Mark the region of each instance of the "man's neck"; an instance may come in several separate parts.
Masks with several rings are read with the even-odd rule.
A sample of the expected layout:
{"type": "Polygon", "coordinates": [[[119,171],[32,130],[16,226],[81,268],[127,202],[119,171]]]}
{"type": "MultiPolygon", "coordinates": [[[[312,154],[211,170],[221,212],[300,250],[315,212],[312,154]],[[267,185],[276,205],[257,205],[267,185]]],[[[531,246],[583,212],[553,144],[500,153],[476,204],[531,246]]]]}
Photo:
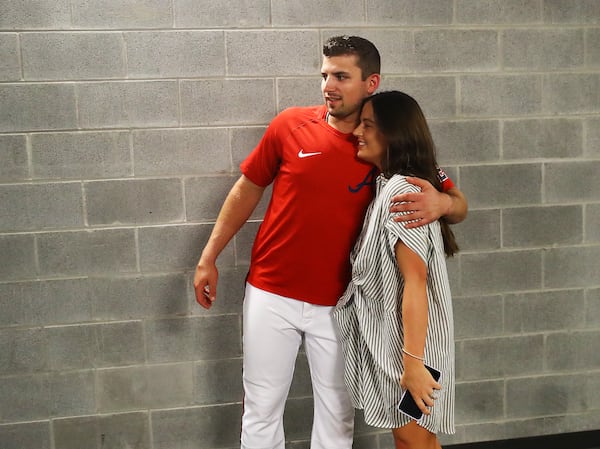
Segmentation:
{"type": "Polygon", "coordinates": [[[327,112],[326,119],[327,123],[332,127],[342,133],[348,134],[353,132],[357,125],[357,119],[355,115],[354,115],[340,119],[335,117],[328,113],[327,112]]]}

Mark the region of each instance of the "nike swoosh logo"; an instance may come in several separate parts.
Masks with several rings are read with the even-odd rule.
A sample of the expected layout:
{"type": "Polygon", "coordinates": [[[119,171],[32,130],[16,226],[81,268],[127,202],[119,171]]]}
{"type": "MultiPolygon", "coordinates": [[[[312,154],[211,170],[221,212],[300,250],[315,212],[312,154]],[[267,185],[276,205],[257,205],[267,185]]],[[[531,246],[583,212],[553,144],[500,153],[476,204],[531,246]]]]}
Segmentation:
{"type": "Polygon", "coordinates": [[[305,153],[302,148],[298,153],[298,157],[300,158],[304,158],[313,156],[318,155],[323,153],[321,152],[319,152],[305,153]]]}

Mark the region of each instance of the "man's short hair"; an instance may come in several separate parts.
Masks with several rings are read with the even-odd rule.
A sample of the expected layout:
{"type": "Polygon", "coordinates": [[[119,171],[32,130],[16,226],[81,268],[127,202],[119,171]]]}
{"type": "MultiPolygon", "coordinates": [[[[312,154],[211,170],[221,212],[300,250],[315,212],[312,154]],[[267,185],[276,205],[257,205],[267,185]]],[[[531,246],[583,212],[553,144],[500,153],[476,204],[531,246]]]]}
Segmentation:
{"type": "Polygon", "coordinates": [[[351,36],[343,35],[329,38],[325,43],[323,47],[323,56],[328,57],[352,55],[357,55],[357,64],[362,73],[362,79],[364,80],[371,75],[380,73],[380,55],[375,45],[368,40],[358,36],[351,36]]]}

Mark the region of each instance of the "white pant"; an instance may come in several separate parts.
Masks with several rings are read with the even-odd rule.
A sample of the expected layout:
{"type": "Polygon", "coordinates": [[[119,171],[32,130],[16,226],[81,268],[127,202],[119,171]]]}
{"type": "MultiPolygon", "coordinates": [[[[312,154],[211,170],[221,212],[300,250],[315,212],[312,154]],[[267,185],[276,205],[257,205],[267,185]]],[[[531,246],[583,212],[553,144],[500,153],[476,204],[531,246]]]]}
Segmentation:
{"type": "Polygon", "coordinates": [[[343,380],[343,355],[331,315],[332,307],[320,306],[287,298],[264,291],[247,284],[244,303],[243,336],[244,355],[243,372],[243,383],[245,392],[241,442],[241,449],[284,449],[283,411],[293,375],[298,350],[304,335],[306,353],[310,369],[314,400],[314,413],[311,443],[311,449],[351,449],[353,434],[354,410],[343,380]]]}

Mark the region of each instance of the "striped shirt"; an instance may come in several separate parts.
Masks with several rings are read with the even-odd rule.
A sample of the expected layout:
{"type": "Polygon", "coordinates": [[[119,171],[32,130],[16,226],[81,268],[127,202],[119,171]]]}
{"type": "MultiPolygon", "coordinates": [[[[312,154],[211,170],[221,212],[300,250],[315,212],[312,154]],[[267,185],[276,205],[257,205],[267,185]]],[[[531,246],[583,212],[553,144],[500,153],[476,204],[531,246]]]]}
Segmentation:
{"type": "Polygon", "coordinates": [[[383,428],[398,428],[412,420],[397,409],[402,393],[400,381],[403,371],[403,332],[401,307],[404,282],[395,258],[395,245],[399,239],[422,258],[427,267],[428,327],[425,348],[425,362],[440,371],[442,389],[438,393],[430,415],[424,415],[418,423],[433,433],[454,433],[454,347],[452,307],[443,242],[438,221],[410,230],[393,220],[393,215],[389,210],[392,197],[397,194],[418,191],[418,188],[408,183],[404,176],[396,175],[388,180],[381,175],[377,179],[377,193],[368,210],[361,234],[351,254],[352,279],[333,312],[338,325],[345,356],[345,380],[355,407],[364,410],[366,424],[383,428]]]}

